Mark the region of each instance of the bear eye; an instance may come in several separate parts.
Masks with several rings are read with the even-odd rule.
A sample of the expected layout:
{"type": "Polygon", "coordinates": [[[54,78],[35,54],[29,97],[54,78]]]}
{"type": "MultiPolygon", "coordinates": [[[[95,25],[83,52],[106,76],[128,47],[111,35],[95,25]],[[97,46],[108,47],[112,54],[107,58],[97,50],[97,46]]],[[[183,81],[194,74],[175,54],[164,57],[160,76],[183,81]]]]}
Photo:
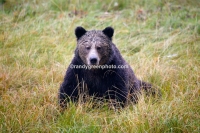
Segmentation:
{"type": "Polygon", "coordinates": [[[86,49],[89,50],[90,50],[90,46],[86,46],[86,49]]]}
{"type": "Polygon", "coordinates": [[[97,50],[100,50],[102,48],[99,46],[97,46],[97,50]]]}

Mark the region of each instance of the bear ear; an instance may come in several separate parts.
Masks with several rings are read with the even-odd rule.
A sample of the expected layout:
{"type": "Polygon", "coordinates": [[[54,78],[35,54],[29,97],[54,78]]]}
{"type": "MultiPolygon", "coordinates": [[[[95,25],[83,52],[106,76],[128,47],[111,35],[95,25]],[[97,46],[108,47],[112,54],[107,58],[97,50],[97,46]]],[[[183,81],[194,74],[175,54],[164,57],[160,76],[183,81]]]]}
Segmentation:
{"type": "Polygon", "coordinates": [[[75,33],[77,40],[81,38],[79,37],[81,37],[87,32],[83,27],[79,26],[80,27],[76,27],[75,32],[75,33]]]}
{"type": "Polygon", "coordinates": [[[111,39],[112,39],[112,37],[114,33],[114,29],[111,27],[106,27],[102,32],[111,39]]]}

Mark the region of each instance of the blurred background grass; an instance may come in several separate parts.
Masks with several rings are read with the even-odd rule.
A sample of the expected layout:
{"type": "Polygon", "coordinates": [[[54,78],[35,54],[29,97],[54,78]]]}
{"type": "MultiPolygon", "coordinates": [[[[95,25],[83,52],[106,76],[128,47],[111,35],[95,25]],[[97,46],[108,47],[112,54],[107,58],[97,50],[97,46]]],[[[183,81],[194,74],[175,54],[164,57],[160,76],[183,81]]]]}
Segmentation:
{"type": "Polygon", "coordinates": [[[1,0],[0,9],[0,118],[0,131],[5,132],[112,132],[150,132],[154,133],[158,132],[200,132],[200,46],[200,0],[154,0],[150,1],[146,0],[107,0],[103,1],[99,0],[94,1],[90,0],[80,1],[82,0],[32,0],[1,0]],[[72,105],[62,113],[59,110],[57,102],[58,89],[67,68],[72,58],[76,43],[74,32],[75,26],[82,26],[89,30],[93,29],[97,29],[101,30],[108,26],[112,26],[115,30],[113,41],[119,49],[123,56],[131,66],[139,78],[152,83],[160,88],[163,94],[162,99],[155,103],[153,99],[146,99],[143,96],[137,105],[130,105],[124,109],[117,111],[110,110],[105,107],[96,108],[92,108],[90,102],[78,106],[72,105]]]}

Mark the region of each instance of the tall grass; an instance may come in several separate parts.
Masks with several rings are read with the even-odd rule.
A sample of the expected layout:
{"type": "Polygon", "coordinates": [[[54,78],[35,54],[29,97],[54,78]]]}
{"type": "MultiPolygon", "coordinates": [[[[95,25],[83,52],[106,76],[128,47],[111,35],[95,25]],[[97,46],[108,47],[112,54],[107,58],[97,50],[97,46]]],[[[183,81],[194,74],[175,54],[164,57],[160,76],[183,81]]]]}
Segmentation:
{"type": "Polygon", "coordinates": [[[87,0],[83,1],[77,0],[73,1],[55,0],[33,0],[35,1],[23,0],[15,1],[11,0],[7,0],[0,7],[0,71],[0,131],[3,132],[108,132],[150,132],[154,133],[165,132],[200,132],[200,42],[200,3],[198,0],[190,1],[186,0],[168,1],[127,0],[99,1],[101,0],[93,1],[87,0]],[[66,70],[73,56],[73,52],[76,46],[76,40],[74,34],[75,27],[80,25],[88,29],[103,29],[107,26],[112,26],[115,30],[115,34],[113,40],[121,52],[123,56],[131,66],[139,78],[152,83],[161,89],[163,95],[159,101],[142,96],[138,104],[130,104],[125,108],[117,111],[111,110],[106,107],[93,108],[90,102],[76,105],[71,104],[64,112],[60,111],[57,101],[58,89],[66,70]]]}

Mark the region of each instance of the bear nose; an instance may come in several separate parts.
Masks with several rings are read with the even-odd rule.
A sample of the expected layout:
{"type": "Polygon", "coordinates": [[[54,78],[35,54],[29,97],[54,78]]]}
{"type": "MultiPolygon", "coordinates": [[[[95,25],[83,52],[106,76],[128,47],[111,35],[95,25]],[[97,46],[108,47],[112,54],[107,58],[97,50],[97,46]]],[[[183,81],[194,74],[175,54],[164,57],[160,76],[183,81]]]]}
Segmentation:
{"type": "Polygon", "coordinates": [[[90,63],[92,64],[96,64],[97,62],[97,58],[90,58],[90,63]]]}

